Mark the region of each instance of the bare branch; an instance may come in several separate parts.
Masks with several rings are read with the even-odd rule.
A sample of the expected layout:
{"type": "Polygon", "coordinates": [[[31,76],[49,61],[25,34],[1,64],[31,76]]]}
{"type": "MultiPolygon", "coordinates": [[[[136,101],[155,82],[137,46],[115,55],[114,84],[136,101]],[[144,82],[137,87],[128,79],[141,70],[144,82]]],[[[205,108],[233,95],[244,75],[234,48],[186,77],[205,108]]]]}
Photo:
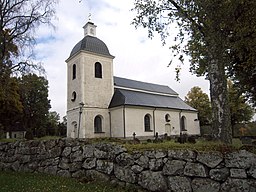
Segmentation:
{"type": "MultiPolygon", "coordinates": [[[[23,58],[23,53],[28,54],[32,54],[32,49],[31,49],[34,45],[34,33],[36,28],[41,25],[45,24],[53,26],[52,25],[51,21],[55,13],[54,7],[58,0],[0,0],[0,46],[1,50],[0,54],[0,62],[2,66],[5,62],[9,64],[9,70],[14,72],[18,71],[22,72],[27,70],[27,68],[31,68],[36,69],[35,64],[32,64],[31,59],[29,63],[27,59],[20,61],[18,60],[23,58]],[[20,53],[14,57],[9,57],[15,53],[20,53]]],[[[26,57],[29,58],[30,56],[26,57]]]]}

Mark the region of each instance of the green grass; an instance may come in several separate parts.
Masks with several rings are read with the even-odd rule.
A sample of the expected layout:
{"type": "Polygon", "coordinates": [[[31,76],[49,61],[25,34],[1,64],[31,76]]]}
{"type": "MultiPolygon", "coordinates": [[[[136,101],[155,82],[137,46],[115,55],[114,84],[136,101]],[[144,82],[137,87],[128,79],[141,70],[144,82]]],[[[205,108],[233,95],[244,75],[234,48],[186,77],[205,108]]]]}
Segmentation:
{"type": "Polygon", "coordinates": [[[174,142],[174,140],[161,142],[162,143],[153,143],[143,142],[139,144],[124,144],[125,148],[129,151],[134,151],[153,150],[157,150],[159,149],[163,150],[178,149],[187,149],[199,151],[215,151],[226,152],[230,151],[237,150],[242,147],[242,142],[238,139],[233,139],[233,141],[232,145],[224,145],[223,143],[215,141],[208,141],[200,140],[199,138],[195,144],[187,143],[182,144],[174,142]]]}
{"type": "Polygon", "coordinates": [[[124,192],[129,190],[125,189],[119,186],[116,186],[109,184],[97,182],[83,183],[78,181],[74,179],[48,175],[42,174],[14,172],[10,172],[0,171],[0,192],[114,192],[112,191],[119,192],[124,192]]]}
{"type": "MultiPolygon", "coordinates": [[[[219,151],[223,153],[241,149],[245,149],[251,152],[256,154],[256,147],[254,146],[247,146],[242,144],[240,139],[236,138],[233,139],[232,144],[233,145],[226,145],[220,142],[216,141],[207,141],[201,138],[197,139],[195,144],[190,143],[186,143],[182,144],[178,143],[173,140],[169,141],[164,141],[160,143],[154,143],[145,141],[141,141],[141,143],[139,144],[133,144],[132,139],[130,140],[124,140],[116,138],[95,138],[93,139],[88,139],[86,140],[88,144],[97,143],[107,143],[118,144],[123,145],[129,152],[136,151],[151,150],[155,150],[184,149],[188,149],[198,151],[219,151]]],[[[48,136],[40,138],[35,138],[35,140],[46,140],[59,139],[60,137],[51,136],[48,136]]],[[[13,142],[16,140],[12,139],[2,139],[0,142],[13,142]]]]}
{"type": "Polygon", "coordinates": [[[45,137],[35,138],[33,139],[35,140],[52,140],[59,139],[62,137],[56,136],[43,136],[45,137]]]}
{"type": "Polygon", "coordinates": [[[0,142],[16,142],[18,140],[16,139],[12,139],[0,138],[0,142]]]}
{"type": "MultiPolygon", "coordinates": [[[[32,140],[50,140],[59,139],[62,137],[56,136],[43,136],[45,137],[36,138],[36,137],[32,140]]],[[[11,142],[22,141],[26,141],[26,139],[16,139],[12,138],[8,139],[4,138],[0,138],[0,142],[11,142]]]]}

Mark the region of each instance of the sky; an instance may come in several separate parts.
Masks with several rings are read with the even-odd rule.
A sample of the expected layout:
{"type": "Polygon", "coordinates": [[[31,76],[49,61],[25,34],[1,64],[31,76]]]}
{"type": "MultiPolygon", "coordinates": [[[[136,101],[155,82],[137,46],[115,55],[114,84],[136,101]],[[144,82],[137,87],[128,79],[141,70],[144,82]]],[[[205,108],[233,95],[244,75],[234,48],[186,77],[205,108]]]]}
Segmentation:
{"type": "Polygon", "coordinates": [[[135,13],[131,10],[133,7],[133,0],[128,1],[112,0],[81,0],[61,0],[56,8],[56,18],[54,21],[55,29],[45,26],[40,27],[36,32],[37,38],[37,44],[35,50],[38,59],[42,62],[46,72],[46,77],[49,82],[49,98],[51,101],[51,111],[56,111],[62,117],[66,115],[67,91],[67,68],[65,60],[68,58],[73,47],[83,38],[84,34],[83,27],[88,20],[91,13],[91,20],[97,27],[96,32],[96,36],[106,44],[109,50],[111,55],[115,56],[114,62],[114,75],[117,76],[145,82],[154,83],[168,86],[178,93],[181,99],[185,97],[192,87],[197,86],[201,87],[203,91],[209,95],[209,82],[203,77],[198,77],[189,73],[189,61],[182,65],[177,59],[173,58],[171,51],[169,48],[171,40],[175,35],[175,28],[170,28],[170,37],[164,47],[157,33],[153,39],[148,38],[147,30],[142,28],[136,29],[131,23],[135,13]],[[182,66],[179,83],[175,79],[176,74],[175,69],[178,65],[182,66]],[[171,60],[173,60],[171,66],[167,67],[171,60]]]}

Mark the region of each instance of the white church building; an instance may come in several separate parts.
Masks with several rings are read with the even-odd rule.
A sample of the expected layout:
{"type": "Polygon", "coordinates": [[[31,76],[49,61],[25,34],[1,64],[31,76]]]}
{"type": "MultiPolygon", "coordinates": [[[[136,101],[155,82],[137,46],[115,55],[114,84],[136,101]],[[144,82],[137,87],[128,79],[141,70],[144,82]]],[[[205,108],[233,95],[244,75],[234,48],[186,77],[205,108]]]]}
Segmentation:
{"type": "Polygon", "coordinates": [[[112,137],[123,138],[127,138],[132,137],[134,132],[139,137],[152,137],[157,134],[179,135],[184,131],[190,135],[200,135],[200,130],[197,111],[185,103],[176,92],[167,86],[132,80],[113,76],[113,66],[114,56],[111,55],[106,45],[103,41],[96,37],[96,25],[89,20],[84,27],[84,38],[74,46],[69,57],[66,61],[67,65],[67,137],[76,138],[112,137]]]}

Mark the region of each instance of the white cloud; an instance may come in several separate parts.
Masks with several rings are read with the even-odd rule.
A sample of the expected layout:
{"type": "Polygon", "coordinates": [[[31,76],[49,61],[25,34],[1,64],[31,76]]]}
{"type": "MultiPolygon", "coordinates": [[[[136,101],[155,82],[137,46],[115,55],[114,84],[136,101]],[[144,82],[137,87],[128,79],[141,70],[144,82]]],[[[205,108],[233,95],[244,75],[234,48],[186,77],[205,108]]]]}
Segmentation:
{"type": "Polygon", "coordinates": [[[169,67],[166,67],[171,59],[171,52],[168,47],[168,43],[163,47],[159,37],[157,35],[153,40],[148,39],[146,29],[136,29],[131,24],[134,13],[130,11],[133,5],[133,1],[107,0],[101,0],[97,1],[89,0],[84,0],[79,4],[79,0],[67,1],[60,1],[57,10],[57,15],[58,19],[55,23],[57,28],[55,31],[46,27],[40,29],[37,34],[39,38],[53,37],[37,45],[36,51],[40,56],[46,70],[49,83],[49,99],[51,100],[52,110],[57,111],[63,117],[66,112],[66,65],[65,61],[68,57],[75,44],[83,38],[83,25],[87,22],[89,13],[92,13],[92,20],[97,26],[97,37],[104,41],[108,47],[111,54],[115,56],[114,63],[114,75],[142,81],[167,85],[179,93],[182,99],[193,86],[199,86],[203,88],[204,92],[209,93],[208,81],[191,75],[188,70],[189,66],[182,66],[181,77],[181,82],[175,82],[175,63],[169,67]]]}

